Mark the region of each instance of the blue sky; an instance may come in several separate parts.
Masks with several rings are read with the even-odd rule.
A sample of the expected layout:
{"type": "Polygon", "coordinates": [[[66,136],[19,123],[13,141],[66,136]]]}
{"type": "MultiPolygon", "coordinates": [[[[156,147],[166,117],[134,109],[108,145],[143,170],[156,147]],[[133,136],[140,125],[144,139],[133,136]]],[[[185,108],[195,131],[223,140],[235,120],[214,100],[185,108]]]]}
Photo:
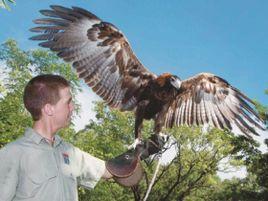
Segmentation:
{"type": "Polygon", "coordinates": [[[19,42],[19,46],[24,49],[38,48],[37,43],[27,40],[33,34],[28,31],[34,25],[31,20],[41,17],[38,10],[47,9],[50,4],[57,4],[67,6],[79,6],[89,10],[104,20],[112,23],[124,32],[137,56],[146,67],[157,74],[168,72],[175,74],[184,79],[201,72],[210,72],[224,78],[251,98],[256,99],[267,106],[268,96],[263,93],[268,86],[268,1],[238,0],[234,1],[224,0],[220,1],[210,0],[178,0],[174,1],[150,0],[137,1],[123,0],[95,0],[67,1],[53,0],[47,1],[29,0],[25,1],[17,0],[16,6],[12,6],[12,12],[0,9],[0,44],[10,38],[14,38],[19,42]]]}

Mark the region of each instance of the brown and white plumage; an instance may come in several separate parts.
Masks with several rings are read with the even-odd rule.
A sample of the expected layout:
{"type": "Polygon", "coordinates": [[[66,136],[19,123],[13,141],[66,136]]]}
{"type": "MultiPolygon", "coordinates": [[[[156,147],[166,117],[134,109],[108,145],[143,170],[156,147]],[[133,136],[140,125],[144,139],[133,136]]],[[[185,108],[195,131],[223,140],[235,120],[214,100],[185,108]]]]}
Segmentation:
{"type": "Polygon", "coordinates": [[[165,126],[170,127],[174,125],[203,125],[207,123],[215,127],[223,129],[225,128],[232,129],[233,122],[243,133],[247,135],[251,133],[258,135],[254,128],[249,124],[251,124],[260,129],[264,129],[261,125],[262,123],[257,114],[250,106],[249,103],[253,104],[253,102],[237,89],[232,86],[225,80],[212,74],[206,73],[201,73],[182,82],[180,91],[176,97],[169,106],[165,121],[165,126]]]}
{"type": "Polygon", "coordinates": [[[112,107],[118,108],[124,110],[130,110],[134,108],[137,102],[137,98],[140,87],[146,85],[150,79],[156,77],[153,73],[149,72],[139,61],[134,54],[131,49],[128,42],[122,33],[116,27],[109,23],[101,21],[98,17],[80,8],[74,7],[70,9],[59,6],[51,6],[52,10],[44,10],[40,11],[43,15],[48,16],[53,18],[38,19],[33,22],[44,25],[30,30],[34,32],[43,32],[43,34],[32,37],[31,40],[46,40],[38,45],[49,48],[54,51],[58,52],[58,56],[71,63],[76,70],[80,78],[84,79],[87,84],[102,98],[112,107]]]}
{"type": "Polygon", "coordinates": [[[155,132],[159,133],[163,126],[169,127],[183,125],[201,125],[208,124],[215,127],[232,129],[232,124],[236,124],[241,131],[248,136],[251,134],[257,134],[255,128],[263,129],[262,125],[262,121],[251,107],[252,101],[222,78],[206,73],[202,73],[186,80],[182,81],[177,77],[167,73],[157,76],[146,69],[136,57],[123,33],[113,25],[107,22],[104,22],[93,14],[81,8],[73,7],[71,9],[59,6],[51,6],[52,10],[45,10],[39,11],[48,18],[34,20],[34,22],[41,25],[30,30],[41,34],[31,37],[32,40],[45,40],[38,45],[49,48],[53,51],[57,52],[58,56],[71,63],[76,70],[78,74],[109,106],[123,110],[135,110],[136,115],[135,130],[135,137],[140,138],[142,123],[143,119],[155,119],[155,132]]]}

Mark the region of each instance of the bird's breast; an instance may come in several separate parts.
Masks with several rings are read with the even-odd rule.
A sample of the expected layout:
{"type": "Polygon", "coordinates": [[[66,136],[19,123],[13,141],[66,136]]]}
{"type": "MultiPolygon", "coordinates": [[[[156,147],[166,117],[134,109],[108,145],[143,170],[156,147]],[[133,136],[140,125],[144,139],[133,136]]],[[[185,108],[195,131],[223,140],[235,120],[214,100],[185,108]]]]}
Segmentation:
{"type": "Polygon", "coordinates": [[[158,100],[154,99],[152,99],[146,107],[144,111],[144,118],[150,120],[148,119],[152,119],[155,118],[155,117],[162,109],[164,105],[164,103],[158,100]]]}

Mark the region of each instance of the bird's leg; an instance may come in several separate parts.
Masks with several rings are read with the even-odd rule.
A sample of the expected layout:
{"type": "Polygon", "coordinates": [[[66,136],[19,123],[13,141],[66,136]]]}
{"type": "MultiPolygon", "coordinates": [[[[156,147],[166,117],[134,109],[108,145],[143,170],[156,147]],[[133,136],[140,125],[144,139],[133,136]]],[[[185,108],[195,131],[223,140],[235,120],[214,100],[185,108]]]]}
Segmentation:
{"type": "Polygon", "coordinates": [[[159,113],[155,119],[154,133],[157,137],[158,142],[160,145],[164,145],[168,140],[169,139],[169,135],[165,133],[162,132],[162,128],[164,127],[165,114],[166,114],[165,110],[161,110],[163,111],[159,113]]]}
{"type": "Polygon", "coordinates": [[[159,125],[156,125],[154,131],[154,135],[155,135],[154,139],[156,140],[158,145],[162,147],[163,145],[164,147],[164,144],[168,141],[169,135],[165,133],[161,132],[162,128],[162,126],[160,130],[159,128],[159,125]]]}
{"type": "Polygon", "coordinates": [[[135,149],[137,145],[141,144],[142,143],[141,138],[141,132],[143,124],[142,125],[143,121],[145,108],[148,103],[147,101],[142,101],[138,106],[136,110],[135,121],[135,138],[134,143],[129,146],[128,145],[128,149],[133,149],[131,148],[135,149]]]}
{"type": "Polygon", "coordinates": [[[144,120],[137,115],[135,121],[135,139],[133,143],[134,144],[129,145],[128,148],[129,149],[135,149],[137,145],[141,144],[142,142],[140,136],[141,136],[142,122],[144,120]]]}
{"type": "Polygon", "coordinates": [[[136,138],[132,144],[128,146],[129,151],[131,149],[136,149],[137,145],[141,144],[142,143],[141,139],[137,138],[136,138]]]}

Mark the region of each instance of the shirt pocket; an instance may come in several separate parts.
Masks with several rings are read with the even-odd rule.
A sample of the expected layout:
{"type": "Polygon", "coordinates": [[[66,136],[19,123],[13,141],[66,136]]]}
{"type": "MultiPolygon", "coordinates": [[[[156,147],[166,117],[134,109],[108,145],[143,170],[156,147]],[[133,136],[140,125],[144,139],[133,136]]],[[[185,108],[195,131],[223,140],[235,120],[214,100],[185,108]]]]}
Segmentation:
{"type": "Polygon", "coordinates": [[[33,197],[47,185],[50,185],[49,182],[54,179],[58,176],[58,173],[56,165],[52,160],[55,160],[52,154],[46,153],[46,154],[37,152],[37,153],[30,156],[25,159],[23,164],[18,187],[17,190],[17,197],[24,198],[29,198],[33,197]]]}

